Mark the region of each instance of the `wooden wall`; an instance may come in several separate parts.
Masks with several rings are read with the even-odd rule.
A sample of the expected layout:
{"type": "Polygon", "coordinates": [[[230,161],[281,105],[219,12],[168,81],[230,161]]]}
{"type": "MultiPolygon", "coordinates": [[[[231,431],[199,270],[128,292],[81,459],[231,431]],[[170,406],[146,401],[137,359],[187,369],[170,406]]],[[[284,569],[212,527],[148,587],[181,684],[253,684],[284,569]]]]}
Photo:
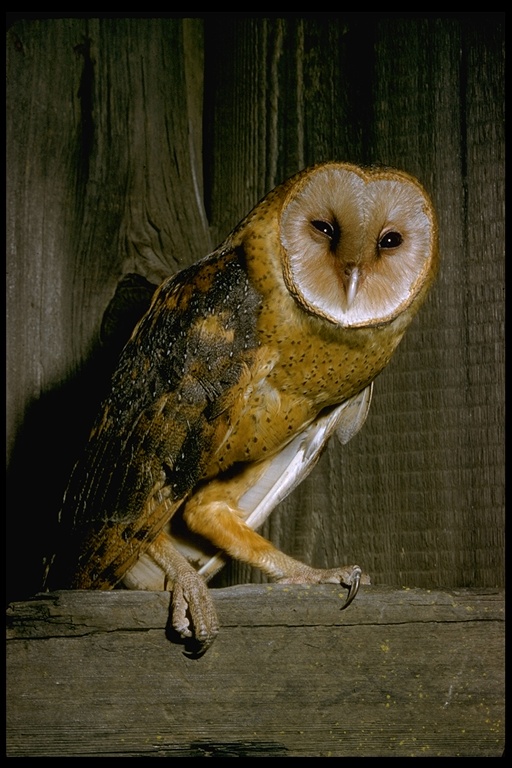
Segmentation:
{"type": "MultiPolygon", "coordinates": [[[[319,566],[358,561],[379,585],[424,587],[495,587],[504,582],[504,14],[321,14],[280,18],[212,13],[196,18],[55,18],[18,20],[7,33],[7,314],[8,588],[15,599],[38,590],[42,559],[69,470],[86,435],[114,359],[113,345],[99,343],[102,317],[124,274],[137,273],[154,283],[208,252],[270,188],[306,164],[331,159],[391,164],[417,175],[432,194],[439,214],[442,266],[438,283],[389,366],[376,383],[373,405],[365,428],[344,449],[333,443],[312,476],[272,515],[263,532],[288,553],[319,566]]],[[[224,584],[261,577],[233,566],[222,577],[224,584]]]]}

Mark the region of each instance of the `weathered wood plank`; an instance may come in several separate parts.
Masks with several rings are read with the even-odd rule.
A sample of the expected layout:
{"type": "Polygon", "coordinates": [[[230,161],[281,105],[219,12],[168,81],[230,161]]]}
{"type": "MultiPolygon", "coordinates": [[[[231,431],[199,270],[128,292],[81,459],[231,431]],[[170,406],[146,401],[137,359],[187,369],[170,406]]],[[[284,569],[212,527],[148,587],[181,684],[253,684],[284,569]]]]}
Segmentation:
{"type": "Polygon", "coordinates": [[[200,659],[189,659],[165,637],[169,596],[165,593],[117,592],[63,592],[36,596],[33,600],[11,605],[8,617],[8,756],[500,756],[504,742],[504,685],[503,592],[488,590],[433,591],[365,588],[348,611],[340,612],[344,592],[335,586],[248,585],[213,591],[222,627],[215,645],[200,659]]]}

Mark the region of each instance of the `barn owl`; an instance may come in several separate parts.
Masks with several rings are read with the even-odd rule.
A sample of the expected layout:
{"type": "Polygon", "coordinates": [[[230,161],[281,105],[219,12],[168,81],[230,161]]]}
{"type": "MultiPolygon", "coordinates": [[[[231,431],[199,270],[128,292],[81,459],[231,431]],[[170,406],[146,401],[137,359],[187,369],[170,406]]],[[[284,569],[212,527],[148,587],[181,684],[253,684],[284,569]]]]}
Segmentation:
{"type": "Polygon", "coordinates": [[[339,583],[347,587],[347,605],[367,578],[357,564],[319,570],[289,557],[256,532],[269,513],[311,470],[334,432],[346,443],[363,424],[369,408],[374,378],[383,370],[431,287],[438,265],[437,226],[433,206],[420,183],[405,172],[330,161],[304,170],[269,192],[212,254],[161,283],[125,347],[83,456],[74,469],[61,512],[64,550],[50,569],[48,584],[81,589],[110,589],[121,583],[134,589],[170,589],[170,624],[181,641],[203,652],[217,636],[218,622],[207,582],[229,556],[255,566],[280,583],[339,583]]]}

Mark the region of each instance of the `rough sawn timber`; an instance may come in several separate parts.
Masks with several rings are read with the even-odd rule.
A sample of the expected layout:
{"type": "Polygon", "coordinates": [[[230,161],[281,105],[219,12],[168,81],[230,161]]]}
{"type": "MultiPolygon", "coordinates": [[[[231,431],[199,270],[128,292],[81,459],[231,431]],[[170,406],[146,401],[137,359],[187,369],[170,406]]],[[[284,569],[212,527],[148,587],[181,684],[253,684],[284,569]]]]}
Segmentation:
{"type": "Polygon", "coordinates": [[[8,610],[7,677],[7,756],[20,756],[291,757],[382,756],[501,756],[504,748],[504,596],[502,590],[438,590],[364,588],[347,611],[339,611],[346,593],[336,586],[249,585],[212,590],[222,626],[218,639],[203,657],[192,660],[166,638],[169,598],[168,593],[131,592],[59,592],[37,595],[30,601],[11,604],[8,610]]]}

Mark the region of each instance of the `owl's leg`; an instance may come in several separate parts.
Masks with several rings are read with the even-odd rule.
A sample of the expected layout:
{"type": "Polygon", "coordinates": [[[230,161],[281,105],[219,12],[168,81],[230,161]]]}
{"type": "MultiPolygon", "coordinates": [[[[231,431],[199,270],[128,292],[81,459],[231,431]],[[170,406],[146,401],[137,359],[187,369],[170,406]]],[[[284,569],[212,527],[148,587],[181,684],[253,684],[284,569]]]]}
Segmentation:
{"type": "Polygon", "coordinates": [[[177,551],[166,534],[161,533],[155,538],[148,548],[147,553],[163,570],[169,583],[166,588],[170,587],[172,591],[171,602],[171,623],[174,630],[183,639],[193,638],[199,645],[201,653],[207,650],[217,635],[219,627],[215,608],[209,590],[203,577],[198,574],[181,553],[177,551]]]}
{"type": "Polygon", "coordinates": [[[236,507],[237,483],[213,481],[195,494],[186,504],[183,517],[190,529],[204,537],[230,556],[260,569],[276,581],[282,583],[336,583],[345,585],[349,590],[345,607],[352,601],[357,593],[360,583],[370,583],[368,578],[356,564],[332,569],[317,569],[300,562],[278,550],[267,540],[248,526],[243,519],[244,513],[236,507]]]}

